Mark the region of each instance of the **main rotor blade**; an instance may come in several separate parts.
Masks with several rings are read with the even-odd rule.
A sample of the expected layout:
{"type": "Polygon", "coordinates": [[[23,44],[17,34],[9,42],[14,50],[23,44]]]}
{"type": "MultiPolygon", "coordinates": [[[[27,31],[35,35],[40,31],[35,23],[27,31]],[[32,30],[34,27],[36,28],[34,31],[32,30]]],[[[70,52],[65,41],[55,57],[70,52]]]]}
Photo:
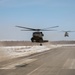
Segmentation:
{"type": "Polygon", "coordinates": [[[25,27],[21,26],[15,26],[17,27],[26,29],[34,31],[36,31],[36,29],[32,28],[25,27]]]}
{"type": "Polygon", "coordinates": [[[27,30],[21,30],[24,31],[53,31],[51,30],[47,30],[50,28],[55,28],[59,26],[55,26],[42,29],[36,29],[27,27],[19,26],[15,26],[17,27],[25,29],[29,29],[27,30]]]}
{"type": "Polygon", "coordinates": [[[40,30],[43,31],[58,31],[56,30],[40,30]]]}
{"type": "MultiPolygon", "coordinates": [[[[52,26],[54,27],[43,28],[44,29],[55,28],[60,27],[58,26],[52,26]]],[[[41,28],[41,30],[42,30],[42,29],[41,28]]]]}
{"type": "MultiPolygon", "coordinates": [[[[58,31],[56,30],[35,30],[38,31],[58,31]]],[[[20,30],[23,31],[33,31],[31,30],[20,30]]]]}
{"type": "Polygon", "coordinates": [[[63,32],[75,32],[75,31],[60,31],[63,32]]]}
{"type": "Polygon", "coordinates": [[[33,31],[31,30],[20,30],[23,31],[33,31]]]}

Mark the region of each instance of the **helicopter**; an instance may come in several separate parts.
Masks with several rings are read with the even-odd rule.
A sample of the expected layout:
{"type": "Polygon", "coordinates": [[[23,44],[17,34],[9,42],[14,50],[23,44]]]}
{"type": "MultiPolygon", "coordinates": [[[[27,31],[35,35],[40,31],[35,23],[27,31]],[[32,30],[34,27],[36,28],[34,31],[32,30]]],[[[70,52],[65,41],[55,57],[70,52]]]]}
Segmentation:
{"type": "Polygon", "coordinates": [[[64,32],[64,37],[69,37],[69,32],[75,32],[75,31],[61,31],[64,32]]]}
{"type": "Polygon", "coordinates": [[[42,31],[57,31],[55,30],[51,30],[51,28],[56,28],[60,26],[47,27],[49,28],[38,29],[27,27],[19,26],[15,26],[22,29],[21,31],[34,31],[31,38],[31,42],[48,42],[48,40],[43,40],[43,37],[44,35],[42,31]]]}

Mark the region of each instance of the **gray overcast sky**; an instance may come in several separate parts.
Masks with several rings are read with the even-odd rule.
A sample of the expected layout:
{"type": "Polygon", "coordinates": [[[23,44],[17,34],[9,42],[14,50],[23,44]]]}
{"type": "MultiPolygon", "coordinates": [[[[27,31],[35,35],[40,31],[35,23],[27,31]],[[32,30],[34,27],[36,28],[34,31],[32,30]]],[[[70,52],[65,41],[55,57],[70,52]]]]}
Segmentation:
{"type": "Polygon", "coordinates": [[[44,35],[44,39],[53,40],[75,40],[75,32],[71,33],[70,32],[70,37],[66,38],[65,39],[64,34],[63,32],[59,32],[59,31],[64,30],[70,30],[75,31],[75,0],[0,0],[0,40],[30,40],[31,36],[32,36],[32,32],[21,32],[20,29],[15,27],[17,25],[26,26],[24,27],[39,28],[45,28],[58,25],[59,27],[60,28],[56,28],[57,32],[43,32],[45,36],[44,35]]]}

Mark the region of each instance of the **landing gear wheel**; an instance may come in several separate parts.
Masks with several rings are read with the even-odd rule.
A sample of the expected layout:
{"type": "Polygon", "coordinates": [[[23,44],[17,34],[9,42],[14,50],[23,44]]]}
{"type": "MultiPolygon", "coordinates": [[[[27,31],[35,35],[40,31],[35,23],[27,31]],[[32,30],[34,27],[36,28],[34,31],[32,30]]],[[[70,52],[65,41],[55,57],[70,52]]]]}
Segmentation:
{"type": "Polygon", "coordinates": [[[31,42],[35,42],[34,38],[31,38],[31,42]]]}

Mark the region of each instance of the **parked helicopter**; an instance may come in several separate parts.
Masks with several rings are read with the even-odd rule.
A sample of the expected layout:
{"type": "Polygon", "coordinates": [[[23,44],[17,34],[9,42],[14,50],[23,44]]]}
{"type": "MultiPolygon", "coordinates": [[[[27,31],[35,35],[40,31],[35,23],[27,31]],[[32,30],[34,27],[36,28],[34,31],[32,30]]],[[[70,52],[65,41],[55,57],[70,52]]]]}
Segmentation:
{"type": "Polygon", "coordinates": [[[26,27],[20,26],[16,26],[16,27],[24,29],[20,31],[36,31],[34,32],[33,33],[31,40],[33,42],[48,42],[48,40],[43,40],[43,37],[44,35],[42,31],[57,31],[55,30],[51,30],[51,28],[56,28],[60,26],[47,27],[49,28],[38,29],[26,27]]]}
{"type": "Polygon", "coordinates": [[[75,31],[61,31],[65,33],[64,36],[65,37],[69,37],[69,32],[75,32],[75,31]]]}

